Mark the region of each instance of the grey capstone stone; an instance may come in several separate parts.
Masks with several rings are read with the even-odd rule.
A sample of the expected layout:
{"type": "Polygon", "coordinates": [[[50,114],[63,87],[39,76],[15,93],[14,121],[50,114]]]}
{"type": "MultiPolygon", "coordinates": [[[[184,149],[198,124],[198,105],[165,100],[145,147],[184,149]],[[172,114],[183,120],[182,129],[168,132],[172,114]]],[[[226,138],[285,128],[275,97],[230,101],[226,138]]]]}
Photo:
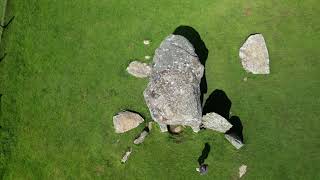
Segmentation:
{"type": "Polygon", "coordinates": [[[155,121],[159,124],[162,132],[168,131],[166,125],[181,125],[190,126],[197,133],[200,129],[202,110],[200,99],[200,82],[203,75],[204,67],[200,62],[191,43],[185,38],[179,35],[170,35],[162,42],[159,48],[155,51],[155,55],[153,59],[153,66],[152,71],[148,85],[144,92],[144,97],[153,119],[155,121]]]}

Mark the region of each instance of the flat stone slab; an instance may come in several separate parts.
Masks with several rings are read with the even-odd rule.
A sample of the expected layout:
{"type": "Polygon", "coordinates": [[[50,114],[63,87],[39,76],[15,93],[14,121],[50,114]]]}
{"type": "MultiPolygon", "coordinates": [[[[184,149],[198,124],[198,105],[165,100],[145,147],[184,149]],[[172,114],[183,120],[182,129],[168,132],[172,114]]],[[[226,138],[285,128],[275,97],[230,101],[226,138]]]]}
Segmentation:
{"type": "Polygon", "coordinates": [[[261,34],[256,34],[249,36],[249,37],[240,49],[239,52],[239,57],[240,57],[243,68],[248,72],[255,74],[268,74],[270,73],[269,62],[269,56],[267,47],[264,38],[261,34]]]}
{"type": "Polygon", "coordinates": [[[206,115],[202,117],[202,127],[223,133],[227,132],[232,126],[225,118],[216,113],[212,112],[211,113],[207,113],[206,115]]]}

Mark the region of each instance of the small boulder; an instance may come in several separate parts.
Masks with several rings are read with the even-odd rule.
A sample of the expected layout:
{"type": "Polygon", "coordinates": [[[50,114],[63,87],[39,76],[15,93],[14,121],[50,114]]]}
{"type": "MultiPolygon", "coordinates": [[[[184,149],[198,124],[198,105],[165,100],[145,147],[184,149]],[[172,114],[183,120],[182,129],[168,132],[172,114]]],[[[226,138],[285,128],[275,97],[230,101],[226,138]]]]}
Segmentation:
{"type": "Polygon", "coordinates": [[[119,113],[113,117],[113,122],[116,134],[117,133],[123,133],[137,127],[138,125],[144,121],[144,120],[139,114],[128,111],[119,112],[119,113]]]}
{"type": "Polygon", "coordinates": [[[246,172],[247,166],[243,164],[239,167],[239,178],[241,178],[246,172]]]}
{"type": "Polygon", "coordinates": [[[125,153],[122,158],[121,161],[121,163],[126,163],[126,162],[130,156],[132,152],[132,148],[130,147],[125,153]]]}
{"type": "Polygon", "coordinates": [[[147,77],[151,74],[152,68],[148,65],[145,63],[143,63],[138,61],[134,61],[130,63],[126,70],[127,70],[128,73],[138,78],[143,78],[147,77]]]}
{"type": "Polygon", "coordinates": [[[225,134],[225,138],[237,149],[239,149],[244,145],[240,138],[234,134],[225,134]]]}
{"type": "Polygon", "coordinates": [[[264,38],[261,34],[256,34],[249,36],[249,37],[240,49],[239,54],[243,68],[248,72],[250,72],[254,74],[268,74],[270,73],[269,64],[269,56],[268,51],[264,38]]]}
{"type": "Polygon", "coordinates": [[[207,113],[206,115],[202,117],[202,127],[206,128],[207,129],[211,129],[220,132],[224,133],[228,131],[232,126],[225,118],[216,113],[212,112],[211,113],[207,113]]]}

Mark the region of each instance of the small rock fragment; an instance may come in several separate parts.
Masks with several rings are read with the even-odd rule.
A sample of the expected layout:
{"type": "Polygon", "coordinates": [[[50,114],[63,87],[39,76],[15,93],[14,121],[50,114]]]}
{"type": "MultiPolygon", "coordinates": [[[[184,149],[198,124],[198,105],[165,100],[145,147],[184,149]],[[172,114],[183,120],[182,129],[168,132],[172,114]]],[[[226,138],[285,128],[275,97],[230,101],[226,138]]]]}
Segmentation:
{"type": "Polygon", "coordinates": [[[148,60],[152,57],[151,56],[147,56],[149,55],[145,56],[145,59],[148,60]]]}
{"type": "Polygon", "coordinates": [[[182,132],[183,129],[182,126],[177,125],[179,126],[175,125],[170,125],[169,128],[170,132],[174,134],[178,134],[182,132]]]}
{"type": "Polygon", "coordinates": [[[151,74],[152,68],[148,65],[145,63],[144,63],[137,61],[132,61],[129,65],[126,70],[127,70],[128,73],[134,76],[139,78],[143,78],[147,77],[151,74]]]}
{"type": "Polygon", "coordinates": [[[145,138],[149,133],[149,129],[146,127],[134,141],[134,144],[138,145],[139,144],[144,143],[142,142],[146,139],[145,138]]]}
{"type": "Polygon", "coordinates": [[[243,80],[245,82],[249,79],[246,77],[244,77],[243,80]]]}
{"type": "Polygon", "coordinates": [[[206,115],[202,117],[202,127],[224,133],[229,130],[232,126],[225,118],[216,113],[212,112],[211,113],[207,113],[206,115]]]}
{"type": "Polygon", "coordinates": [[[245,70],[254,74],[268,74],[270,73],[269,64],[269,56],[268,51],[264,38],[261,34],[256,34],[249,36],[249,37],[240,49],[239,52],[239,56],[241,60],[242,65],[245,70]]]}
{"type": "Polygon", "coordinates": [[[148,126],[147,126],[149,129],[149,131],[152,130],[153,122],[151,120],[149,123],[148,121],[148,126]]]}
{"type": "Polygon", "coordinates": [[[143,41],[144,45],[149,45],[150,44],[150,40],[145,40],[143,41]]]}
{"type": "Polygon", "coordinates": [[[241,178],[246,172],[247,166],[243,164],[239,167],[239,178],[241,178]]]}
{"type": "Polygon", "coordinates": [[[121,163],[126,163],[126,162],[131,154],[132,153],[132,149],[130,146],[129,150],[127,150],[121,160],[121,163]]]}
{"type": "Polygon", "coordinates": [[[241,142],[240,138],[233,134],[225,134],[225,138],[237,149],[239,149],[244,145],[242,141],[241,142]]]}
{"type": "Polygon", "coordinates": [[[123,133],[137,127],[138,125],[144,121],[144,120],[139,114],[128,111],[119,112],[119,113],[113,117],[113,122],[116,134],[117,133],[123,133]]]}

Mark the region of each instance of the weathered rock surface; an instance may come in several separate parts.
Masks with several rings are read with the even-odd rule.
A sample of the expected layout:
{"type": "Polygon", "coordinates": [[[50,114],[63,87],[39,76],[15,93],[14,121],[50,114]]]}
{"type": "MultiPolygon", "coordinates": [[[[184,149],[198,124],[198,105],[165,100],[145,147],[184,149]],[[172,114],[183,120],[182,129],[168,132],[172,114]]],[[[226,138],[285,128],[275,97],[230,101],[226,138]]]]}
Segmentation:
{"type": "Polygon", "coordinates": [[[244,145],[240,138],[237,136],[233,134],[225,134],[225,138],[237,149],[239,149],[244,145]]]}
{"type": "Polygon", "coordinates": [[[132,148],[130,147],[125,153],[121,160],[122,163],[126,163],[126,162],[130,156],[132,152],[132,148]]]}
{"type": "Polygon", "coordinates": [[[144,141],[146,136],[149,134],[149,129],[145,130],[143,130],[138,137],[134,140],[134,144],[140,144],[144,142],[142,141],[144,141]]]}
{"type": "Polygon", "coordinates": [[[269,64],[269,56],[268,52],[264,38],[261,34],[255,34],[250,36],[239,50],[239,54],[243,68],[248,72],[250,72],[254,74],[268,74],[270,73],[269,64]]]}
{"type": "Polygon", "coordinates": [[[201,123],[202,110],[200,100],[200,89],[199,85],[203,75],[204,67],[200,62],[191,43],[185,38],[179,35],[170,35],[162,42],[159,48],[155,51],[155,55],[152,62],[154,63],[149,83],[144,92],[144,97],[153,119],[155,121],[159,124],[162,132],[168,131],[166,125],[184,125],[189,126],[196,132],[200,131],[199,127],[201,123]]]}
{"type": "Polygon", "coordinates": [[[145,63],[144,63],[137,61],[132,61],[129,65],[126,70],[127,70],[128,73],[134,76],[139,78],[143,78],[147,77],[151,74],[152,68],[148,65],[145,63]]]}
{"type": "Polygon", "coordinates": [[[247,166],[243,164],[243,166],[242,164],[239,168],[239,178],[241,178],[246,172],[247,166]]]}
{"type": "Polygon", "coordinates": [[[113,117],[113,122],[116,134],[117,133],[123,133],[132,129],[136,127],[145,120],[139,115],[139,114],[128,111],[119,112],[119,113],[113,117]]]}
{"type": "Polygon", "coordinates": [[[202,127],[224,133],[229,130],[232,126],[225,118],[216,113],[212,112],[211,113],[207,113],[206,115],[202,117],[202,127]]]}

